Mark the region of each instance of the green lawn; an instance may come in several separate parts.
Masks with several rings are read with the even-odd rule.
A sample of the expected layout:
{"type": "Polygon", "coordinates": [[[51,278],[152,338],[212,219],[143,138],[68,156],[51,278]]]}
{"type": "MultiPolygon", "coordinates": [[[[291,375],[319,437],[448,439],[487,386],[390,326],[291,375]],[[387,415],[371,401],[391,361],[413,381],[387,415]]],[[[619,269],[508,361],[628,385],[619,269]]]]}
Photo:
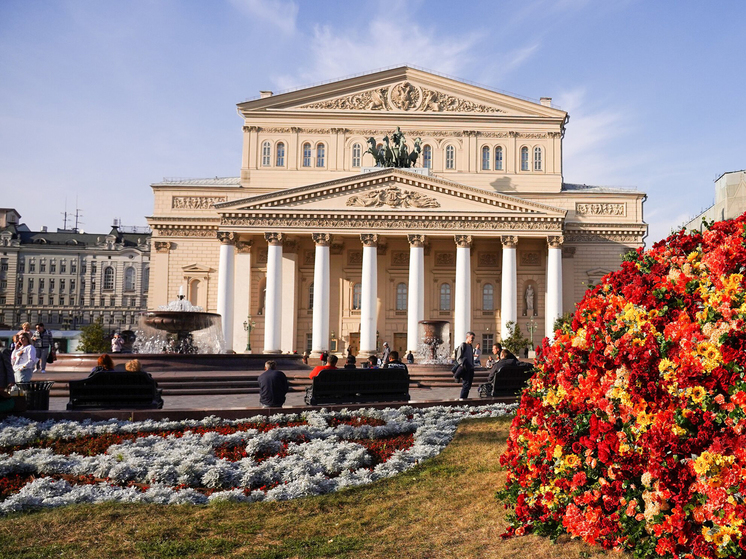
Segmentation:
{"type": "Polygon", "coordinates": [[[42,512],[18,514],[0,520],[0,557],[37,558],[141,558],[170,557],[313,558],[318,557],[357,558],[524,557],[539,558],[626,557],[573,541],[557,544],[533,535],[504,541],[498,536],[506,529],[505,512],[493,496],[506,477],[497,460],[504,449],[510,419],[464,420],[451,444],[440,456],[413,470],[383,482],[330,495],[279,503],[221,504],[206,506],[121,505],[117,504],[71,506],[42,512]]]}

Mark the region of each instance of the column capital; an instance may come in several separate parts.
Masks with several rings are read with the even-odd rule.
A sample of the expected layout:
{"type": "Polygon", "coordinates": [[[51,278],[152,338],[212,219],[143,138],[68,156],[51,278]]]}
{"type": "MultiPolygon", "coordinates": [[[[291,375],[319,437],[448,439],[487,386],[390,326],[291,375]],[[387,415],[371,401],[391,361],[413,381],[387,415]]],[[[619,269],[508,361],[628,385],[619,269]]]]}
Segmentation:
{"type": "Polygon", "coordinates": [[[235,232],[225,232],[219,231],[217,233],[217,237],[221,244],[235,245],[237,238],[235,232]]]}
{"type": "Polygon", "coordinates": [[[558,235],[554,236],[549,236],[548,235],[547,240],[549,247],[550,248],[561,248],[564,241],[564,237],[561,235],[558,235]]]}
{"type": "Polygon", "coordinates": [[[373,247],[377,246],[378,242],[378,234],[361,234],[360,237],[364,247],[373,247]]]}
{"type": "Polygon", "coordinates": [[[412,234],[407,236],[408,241],[411,247],[424,247],[425,241],[425,235],[412,234]]]}
{"type": "Polygon", "coordinates": [[[461,248],[470,248],[472,244],[472,240],[473,240],[471,235],[455,235],[454,238],[456,245],[461,248]]]}
{"type": "Polygon", "coordinates": [[[500,240],[504,248],[516,248],[518,241],[518,236],[501,236],[500,240]]]}
{"type": "Polygon", "coordinates": [[[253,245],[253,240],[249,240],[247,241],[240,241],[236,242],[236,246],[238,253],[243,254],[250,253],[253,245]]]}
{"type": "Polygon", "coordinates": [[[264,234],[264,236],[269,245],[274,246],[282,245],[283,241],[285,237],[284,234],[276,232],[268,232],[264,234]]]}
{"type": "Polygon", "coordinates": [[[327,233],[312,233],[312,238],[314,242],[317,246],[329,246],[331,243],[331,234],[327,233]]]}
{"type": "Polygon", "coordinates": [[[172,243],[169,241],[154,241],[154,247],[158,253],[168,253],[172,248],[172,243]]]}

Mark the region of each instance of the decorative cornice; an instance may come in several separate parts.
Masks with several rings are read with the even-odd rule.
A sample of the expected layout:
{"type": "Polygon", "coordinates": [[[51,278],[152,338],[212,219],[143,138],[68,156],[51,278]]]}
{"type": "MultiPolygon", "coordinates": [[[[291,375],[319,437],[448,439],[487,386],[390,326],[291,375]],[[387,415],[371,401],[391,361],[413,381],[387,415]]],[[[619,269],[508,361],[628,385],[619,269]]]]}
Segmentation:
{"type": "Polygon", "coordinates": [[[364,247],[373,247],[377,246],[378,240],[378,234],[361,234],[360,237],[362,243],[364,247]]]}
{"type": "Polygon", "coordinates": [[[210,238],[214,239],[216,235],[217,227],[201,228],[171,227],[163,228],[160,227],[154,230],[153,234],[162,237],[197,237],[210,238]]]}
{"type": "Polygon", "coordinates": [[[331,242],[331,234],[327,233],[312,233],[312,238],[314,242],[317,246],[330,246],[331,242]]]}
{"type": "Polygon", "coordinates": [[[185,209],[192,210],[211,209],[214,204],[227,201],[227,196],[172,196],[172,209],[185,209]]]}
{"type": "Polygon", "coordinates": [[[274,246],[281,246],[285,237],[284,233],[274,232],[265,232],[264,236],[269,245],[274,246]]]}
{"type": "Polygon", "coordinates": [[[555,236],[548,236],[547,241],[549,248],[561,248],[563,243],[564,243],[564,239],[562,235],[557,235],[555,236]]]}
{"type": "Polygon", "coordinates": [[[456,245],[460,248],[470,248],[473,240],[471,235],[455,235],[454,238],[456,245]]]}
{"type": "Polygon", "coordinates": [[[217,237],[221,244],[226,245],[235,245],[237,238],[236,234],[233,232],[229,232],[219,231],[217,233],[217,237]]]}
{"type": "Polygon", "coordinates": [[[409,241],[410,246],[417,247],[424,247],[425,243],[425,235],[413,234],[409,234],[411,235],[407,235],[408,243],[409,241]]]}
{"type": "Polygon", "coordinates": [[[516,248],[518,241],[518,236],[501,236],[500,240],[504,248],[516,248]]]}

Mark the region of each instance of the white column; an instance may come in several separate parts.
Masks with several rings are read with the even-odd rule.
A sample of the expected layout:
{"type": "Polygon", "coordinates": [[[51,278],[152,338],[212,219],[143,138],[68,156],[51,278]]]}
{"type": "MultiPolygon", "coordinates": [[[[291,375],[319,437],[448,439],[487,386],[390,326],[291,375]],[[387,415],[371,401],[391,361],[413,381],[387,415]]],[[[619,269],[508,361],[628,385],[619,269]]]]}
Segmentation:
{"type": "Polygon", "coordinates": [[[225,344],[224,349],[227,351],[233,349],[233,319],[234,297],[234,282],[235,234],[231,232],[219,232],[218,237],[221,243],[219,257],[217,313],[221,315],[221,320],[222,332],[225,344]]]}
{"type": "Polygon", "coordinates": [[[545,317],[546,322],[545,327],[546,336],[552,341],[554,337],[554,333],[553,326],[556,319],[562,316],[563,309],[562,290],[562,250],[563,236],[549,236],[548,241],[547,284],[547,295],[545,317]]]}
{"type": "Polygon", "coordinates": [[[330,294],[330,249],[331,235],[327,233],[313,233],[312,235],[315,245],[314,283],[313,302],[312,352],[312,357],[318,357],[325,351],[329,351],[329,316],[330,294]]]}
{"type": "Polygon", "coordinates": [[[296,342],[297,329],[296,324],[298,314],[297,303],[298,294],[297,283],[297,242],[285,240],[283,244],[282,265],[282,291],[280,297],[282,302],[281,317],[281,353],[291,353],[298,349],[296,342]]]}
{"type": "Polygon", "coordinates": [[[247,331],[244,327],[244,323],[248,321],[251,313],[250,308],[251,274],[251,249],[253,242],[252,240],[236,242],[236,249],[234,283],[235,287],[234,294],[234,318],[233,322],[234,350],[240,353],[246,351],[248,339],[247,331]]]}
{"type": "Polygon", "coordinates": [[[361,234],[363,245],[362,281],[361,300],[360,348],[359,353],[362,358],[376,354],[377,306],[377,249],[378,235],[372,234],[361,234]]]}
{"type": "Polygon", "coordinates": [[[456,253],[455,303],[454,310],[454,344],[460,344],[465,340],[466,334],[471,328],[472,309],[471,308],[471,272],[470,267],[472,239],[470,235],[455,235],[455,241],[457,246],[456,253]]]}
{"type": "Polygon", "coordinates": [[[501,294],[501,340],[508,337],[507,323],[511,321],[517,323],[517,275],[516,246],[519,239],[515,236],[502,236],[501,241],[503,246],[502,253],[502,271],[501,294]]]}
{"type": "Polygon", "coordinates": [[[424,235],[408,235],[408,239],[410,246],[408,297],[408,321],[407,350],[416,354],[419,343],[419,322],[424,320],[424,313],[425,309],[424,304],[424,235]]]}
{"type": "Polygon", "coordinates": [[[280,353],[281,349],[282,279],[282,247],[283,235],[279,233],[265,233],[265,238],[268,242],[265,314],[264,353],[280,353]]]}

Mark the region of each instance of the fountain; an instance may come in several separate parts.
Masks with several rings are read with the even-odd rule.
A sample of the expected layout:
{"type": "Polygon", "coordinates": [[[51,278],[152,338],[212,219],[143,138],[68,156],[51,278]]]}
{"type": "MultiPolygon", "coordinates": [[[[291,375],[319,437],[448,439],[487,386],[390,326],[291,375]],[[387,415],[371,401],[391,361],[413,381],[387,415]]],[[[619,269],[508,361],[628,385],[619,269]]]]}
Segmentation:
{"type": "Polygon", "coordinates": [[[136,332],[137,338],[132,348],[136,353],[153,354],[178,354],[182,355],[205,354],[218,354],[224,352],[224,344],[221,327],[221,315],[214,313],[204,312],[203,307],[193,306],[181,293],[178,299],[160,307],[155,311],[148,311],[141,314],[136,332]]]}
{"type": "Polygon", "coordinates": [[[420,342],[417,349],[418,356],[417,361],[418,364],[451,364],[450,331],[450,323],[446,321],[428,320],[419,321],[419,330],[418,335],[420,342]]]}

